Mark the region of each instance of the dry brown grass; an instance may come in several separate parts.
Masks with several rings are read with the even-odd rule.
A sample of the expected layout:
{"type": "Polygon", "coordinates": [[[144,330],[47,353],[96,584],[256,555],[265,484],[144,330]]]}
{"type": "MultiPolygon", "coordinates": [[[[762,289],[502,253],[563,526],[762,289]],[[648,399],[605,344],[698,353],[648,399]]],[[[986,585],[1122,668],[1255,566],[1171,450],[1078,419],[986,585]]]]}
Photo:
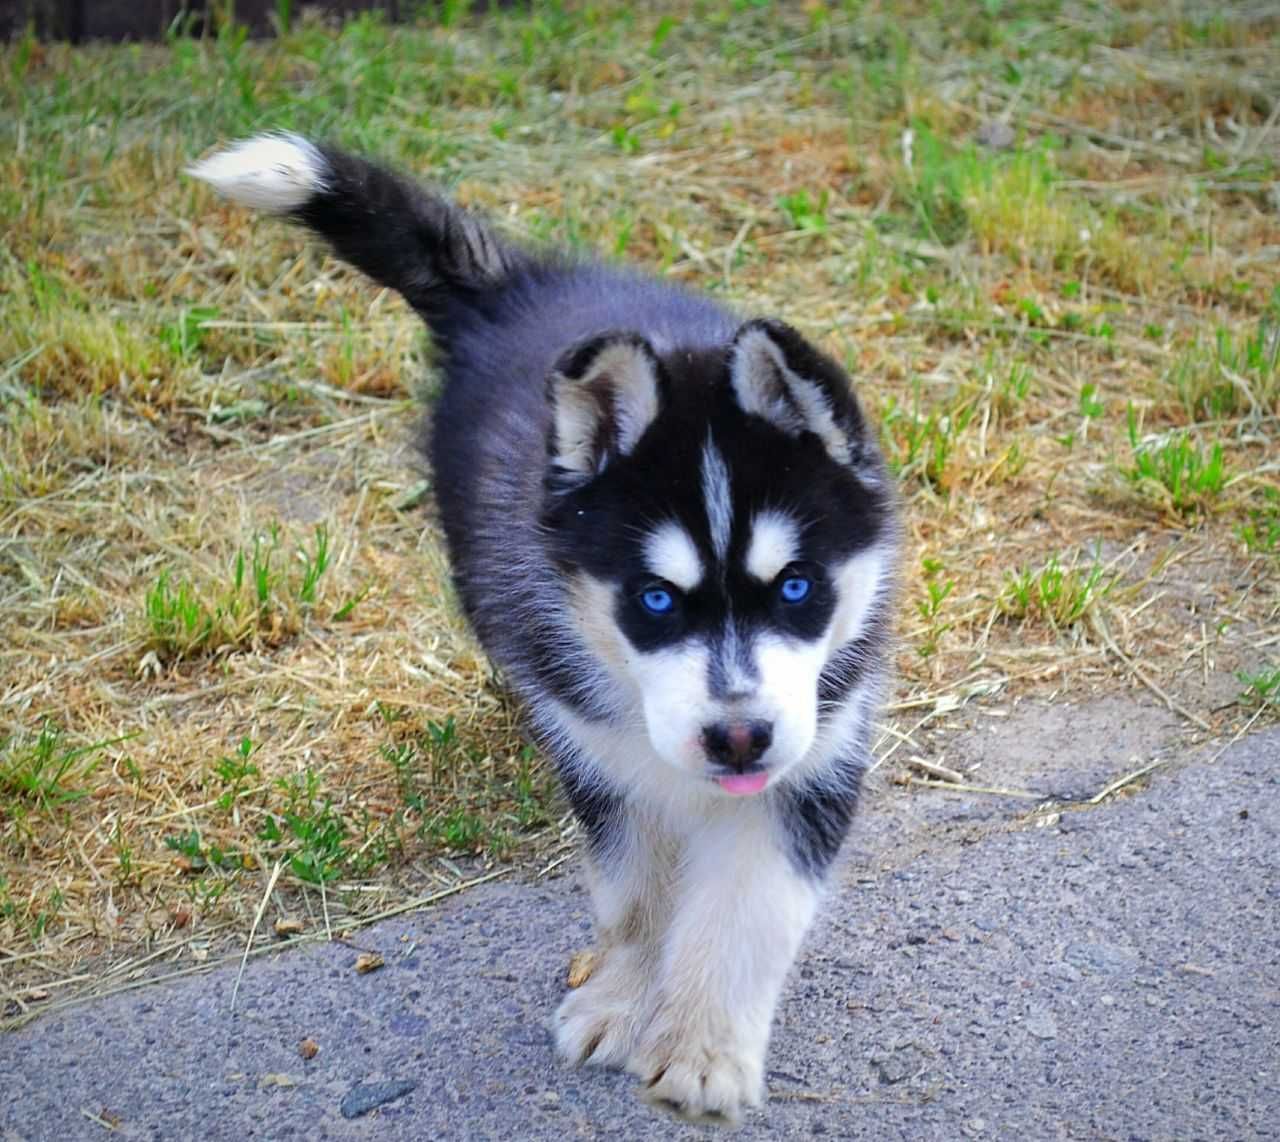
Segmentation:
{"type": "Polygon", "coordinates": [[[888,768],[919,752],[911,735],[964,702],[1139,687],[1162,696],[1196,736],[1227,734],[1274,714],[1236,675],[1267,681],[1277,669],[1278,421],[1280,62],[1275,14],[1258,4],[1169,21],[1163,7],[1020,7],[955,23],[941,6],[763,11],[732,3],[695,21],[682,6],[639,17],[609,5],[570,13],[549,6],[446,28],[304,27],[277,45],[218,40],[131,49],[12,45],[2,55],[0,219],[0,1001],[13,1016],[160,969],[179,970],[243,942],[274,873],[263,929],[286,913],[320,934],[458,883],[495,862],[563,859],[567,824],[501,690],[458,616],[411,447],[416,391],[430,384],[426,344],[404,305],[353,276],[296,232],[217,203],[178,173],[203,148],[258,126],[292,125],[436,174],[522,236],[594,245],[795,323],[852,366],[901,476],[908,521],[897,691],[879,749],[888,768]],[[1135,475],[1134,443],[1152,455],[1180,432],[1200,451],[1222,446],[1225,478],[1187,495],[1135,475]],[[217,627],[179,637],[147,614],[161,577],[217,627]],[[270,546],[277,535],[265,602],[234,567],[270,546]],[[322,524],[331,560],[308,600],[299,585],[322,524]],[[1012,128],[1007,151],[976,144],[974,132],[998,120],[1012,128]]]}

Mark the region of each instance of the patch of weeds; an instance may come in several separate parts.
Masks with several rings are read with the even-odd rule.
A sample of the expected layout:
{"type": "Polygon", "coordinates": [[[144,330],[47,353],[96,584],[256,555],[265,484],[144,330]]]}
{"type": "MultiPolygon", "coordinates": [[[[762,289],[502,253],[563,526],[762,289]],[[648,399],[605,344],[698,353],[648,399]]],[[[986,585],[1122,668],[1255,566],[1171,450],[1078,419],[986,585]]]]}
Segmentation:
{"type": "Polygon", "coordinates": [[[1258,417],[1280,413],[1280,300],[1274,299],[1253,333],[1234,335],[1226,328],[1216,328],[1211,344],[1199,338],[1179,356],[1167,375],[1167,381],[1174,389],[1182,406],[1190,416],[1217,419],[1248,413],[1258,417]]]}
{"type": "MultiPolygon", "coordinates": [[[[167,568],[145,594],[144,616],[149,650],[166,660],[179,660],[257,642],[276,643],[300,629],[305,618],[317,604],[321,582],[331,565],[330,538],[326,524],[317,524],[310,543],[299,544],[293,562],[279,559],[282,538],[278,524],[253,539],[252,548],[236,550],[225,582],[198,585],[189,578],[175,579],[167,568]]],[[[347,618],[364,593],[347,599],[333,614],[334,619],[347,618]]]]}
{"type": "Polygon", "coordinates": [[[365,599],[373,589],[373,584],[367,584],[346,599],[332,614],[333,621],[343,621],[349,617],[357,605],[365,599]]]}
{"type": "Polygon", "coordinates": [[[180,833],[166,836],[163,842],[166,847],[178,855],[183,871],[199,873],[212,869],[227,872],[234,872],[251,865],[251,859],[244,854],[233,850],[225,850],[215,844],[204,842],[199,829],[193,827],[180,833]]]}
{"type": "Polygon", "coordinates": [[[186,894],[198,910],[205,911],[212,910],[235,883],[238,878],[233,874],[223,877],[201,877],[190,882],[186,889],[186,894]]]}
{"type": "Polygon", "coordinates": [[[64,893],[58,889],[54,889],[49,893],[43,906],[34,911],[30,921],[29,928],[30,936],[33,941],[39,940],[48,929],[50,924],[56,919],[66,901],[64,893]]]}
{"type": "Polygon", "coordinates": [[[651,36],[648,51],[651,56],[657,57],[660,53],[662,46],[672,32],[679,27],[681,21],[670,15],[664,15],[658,22],[651,36]]]}
{"type": "Polygon", "coordinates": [[[925,412],[921,410],[918,386],[910,409],[900,406],[892,395],[888,398],[881,413],[881,433],[890,467],[903,482],[915,475],[926,488],[945,494],[950,492],[954,479],[951,462],[958,439],[972,420],[978,403],[970,397],[960,397],[948,407],[934,407],[925,412]]]}
{"type": "Polygon", "coordinates": [[[651,80],[644,80],[626,95],[622,105],[623,117],[612,122],[609,127],[609,136],[615,147],[627,155],[633,155],[642,150],[647,142],[657,142],[669,139],[676,132],[684,107],[679,101],[666,101],[651,80]]]}
{"type": "MultiPolygon", "coordinates": [[[[394,771],[401,808],[396,815],[396,825],[411,828],[418,838],[434,847],[467,852],[488,851],[491,855],[504,856],[522,835],[549,823],[554,795],[553,782],[531,746],[525,746],[507,763],[467,744],[452,715],[442,722],[428,721],[424,728],[412,731],[380,746],[380,754],[394,771]]],[[[394,711],[381,710],[384,721],[395,731],[403,719],[394,711]]]]}
{"type": "Polygon", "coordinates": [[[384,743],[379,748],[379,752],[392,768],[396,778],[397,793],[403,806],[416,813],[422,813],[426,806],[426,801],[417,784],[417,776],[421,759],[417,743],[412,741],[396,743],[384,743]]]}
{"type": "Polygon", "coordinates": [[[1009,367],[1007,374],[995,389],[994,400],[997,410],[1007,414],[1023,407],[1033,389],[1033,375],[1027,363],[1014,361],[1009,367]]]}
{"type": "Polygon", "coordinates": [[[125,836],[123,822],[118,818],[111,834],[111,845],[116,857],[116,870],[113,878],[117,886],[121,888],[138,885],[141,880],[133,846],[128,843],[125,836]]]}
{"type": "Polygon", "coordinates": [[[1273,555],[1280,554],[1280,491],[1273,487],[1262,489],[1263,500],[1261,506],[1248,508],[1249,522],[1237,527],[1238,536],[1250,554],[1273,555]]]}
{"type": "MultiPolygon", "coordinates": [[[[413,813],[425,816],[432,808],[433,799],[439,799],[442,791],[451,786],[450,776],[463,771],[467,760],[462,754],[455,717],[450,715],[442,722],[428,720],[425,727],[408,739],[384,743],[379,752],[395,772],[398,795],[403,807],[413,813]]],[[[401,714],[380,706],[379,711],[386,723],[391,726],[401,719],[401,714]]]]}
{"type": "Polygon", "coordinates": [[[0,922],[24,930],[27,938],[34,943],[40,940],[57,918],[66,901],[64,893],[58,889],[54,889],[47,894],[42,901],[33,896],[21,904],[12,898],[7,879],[0,875],[0,922]]]}
{"type": "Polygon", "coordinates": [[[81,745],[67,743],[65,731],[47,719],[33,739],[11,736],[0,743],[0,794],[30,808],[48,812],[88,796],[89,790],[72,784],[86,780],[103,761],[102,751],[136,735],[131,734],[81,745]]]}
{"type": "Polygon", "coordinates": [[[321,798],[319,776],[309,768],[302,773],[279,779],[274,785],[284,794],[286,804],[282,810],[270,813],[258,835],[273,851],[273,855],[287,857],[288,869],[300,880],[311,885],[321,885],[338,878],[352,863],[347,843],[348,827],[327,795],[321,798]]]}
{"type": "Polygon", "coordinates": [[[917,652],[922,657],[929,657],[936,653],[941,638],[954,624],[943,621],[941,615],[943,604],[955,588],[955,580],[943,577],[943,565],[939,560],[924,558],[921,565],[925,597],[916,601],[917,613],[927,626],[917,646],[917,652]]]}
{"type": "Polygon", "coordinates": [[[1237,678],[1245,688],[1239,696],[1242,702],[1264,706],[1280,706],[1280,664],[1254,672],[1237,672],[1237,678]]]}
{"type": "Polygon", "coordinates": [[[1098,386],[1093,383],[1086,383],[1081,386],[1079,394],[1079,410],[1081,415],[1085,420],[1096,419],[1102,416],[1105,411],[1105,406],[1098,395],[1098,386]]]}
{"type": "Polygon", "coordinates": [[[216,800],[217,807],[226,812],[231,812],[247,786],[252,780],[261,776],[259,768],[250,761],[257,748],[248,737],[242,739],[233,755],[223,755],[214,766],[214,773],[226,787],[216,800]]]}
{"type": "Polygon", "coordinates": [[[1132,452],[1132,465],[1123,470],[1124,477],[1145,497],[1163,504],[1172,511],[1183,516],[1205,511],[1209,501],[1217,497],[1226,485],[1228,477],[1221,444],[1216,441],[1206,453],[1183,432],[1155,441],[1139,441],[1136,411],[1131,404],[1128,409],[1128,434],[1132,452]]]}
{"type": "Polygon", "coordinates": [[[1039,619],[1057,631],[1066,628],[1080,621],[1110,586],[1103,581],[1104,570],[1097,556],[1084,568],[1074,561],[1067,566],[1055,555],[1037,569],[1027,566],[1006,574],[1004,585],[998,599],[999,608],[1006,616],[1016,619],[1039,619]]]}
{"type": "Polygon", "coordinates": [[[197,357],[204,341],[205,333],[205,323],[218,318],[219,312],[216,307],[198,306],[182,310],[174,323],[163,327],[160,332],[161,340],[177,360],[184,362],[191,361],[197,357]]]}
{"type": "Polygon", "coordinates": [[[330,564],[328,528],[321,524],[316,526],[314,536],[314,544],[312,548],[303,547],[298,550],[298,558],[302,568],[302,574],[296,590],[299,601],[309,606],[315,603],[317,585],[330,564]]]}
{"type": "Polygon", "coordinates": [[[216,619],[198,598],[191,583],[183,579],[174,585],[167,569],[161,572],[155,584],[147,590],[145,598],[145,617],[153,647],[174,658],[184,658],[206,644],[212,635],[216,619]]]}
{"type": "Polygon", "coordinates": [[[484,818],[463,808],[455,808],[440,818],[433,821],[430,826],[430,835],[440,844],[447,848],[464,851],[470,851],[481,847],[480,842],[489,839],[492,832],[491,828],[484,818]]]}
{"type": "MultiPolygon", "coordinates": [[[[985,251],[1000,253],[1021,264],[1063,269],[1095,262],[1110,272],[1114,261],[1135,260],[1114,222],[1095,215],[1083,202],[1059,191],[1055,160],[1060,141],[1050,135],[1029,146],[995,154],[970,145],[959,147],[938,135],[927,123],[916,119],[903,149],[904,179],[899,182],[899,196],[913,214],[920,234],[950,247],[971,234],[985,251]]],[[[1048,324],[1038,306],[1026,315],[1032,327],[1048,324]]]]}
{"type": "Polygon", "coordinates": [[[520,828],[527,830],[549,824],[551,820],[549,805],[554,794],[552,781],[546,769],[537,764],[537,755],[533,746],[525,746],[519,751],[517,768],[513,782],[513,794],[515,802],[515,819],[520,828]]]}
{"type": "Polygon", "coordinates": [[[907,33],[892,19],[859,34],[850,46],[848,68],[833,73],[829,81],[833,89],[843,97],[850,120],[856,124],[866,124],[877,118],[891,118],[900,114],[909,104],[916,76],[911,43],[907,33]]]}
{"type": "Polygon", "coordinates": [[[830,193],[824,188],[815,199],[811,197],[808,191],[803,189],[777,198],[777,205],[787,219],[792,229],[818,234],[826,233],[828,226],[827,211],[830,193]]]}
{"type": "Polygon", "coordinates": [[[965,201],[969,186],[975,179],[974,165],[985,161],[971,147],[960,152],[940,138],[924,123],[916,122],[904,138],[903,159],[908,178],[900,189],[917,220],[920,233],[944,245],[953,245],[970,230],[965,201]]]}
{"type": "MultiPolygon", "coordinates": [[[[1082,443],[1087,440],[1091,422],[1101,417],[1105,411],[1105,406],[1098,394],[1098,386],[1091,382],[1085,382],[1080,389],[1078,399],[1078,406],[1080,417],[1079,438],[1082,443]]],[[[1062,440],[1069,447],[1074,444],[1075,434],[1071,433],[1070,440],[1062,440]]]]}

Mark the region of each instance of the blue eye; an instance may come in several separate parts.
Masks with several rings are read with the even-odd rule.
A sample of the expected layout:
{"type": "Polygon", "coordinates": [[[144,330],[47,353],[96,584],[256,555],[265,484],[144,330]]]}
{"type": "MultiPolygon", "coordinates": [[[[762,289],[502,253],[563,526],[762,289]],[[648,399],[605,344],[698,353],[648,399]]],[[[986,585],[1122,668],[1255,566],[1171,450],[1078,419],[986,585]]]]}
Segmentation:
{"type": "Polygon", "coordinates": [[[641,596],[642,604],[649,613],[659,615],[668,613],[674,608],[674,600],[670,592],[664,589],[655,587],[645,590],[641,596]]]}
{"type": "Polygon", "coordinates": [[[791,576],[782,581],[780,588],[780,595],[785,602],[794,604],[802,602],[808,597],[812,585],[810,580],[801,576],[791,576]]]}

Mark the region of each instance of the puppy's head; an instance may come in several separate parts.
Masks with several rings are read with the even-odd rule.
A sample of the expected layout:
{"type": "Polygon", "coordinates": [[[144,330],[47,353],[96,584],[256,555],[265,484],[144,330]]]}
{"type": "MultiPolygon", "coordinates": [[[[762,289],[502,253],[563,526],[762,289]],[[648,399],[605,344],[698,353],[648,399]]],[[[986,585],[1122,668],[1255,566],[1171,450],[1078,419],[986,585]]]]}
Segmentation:
{"type": "Polygon", "coordinates": [[[570,610],[579,635],[640,711],[656,755],[685,776],[736,795],[759,792],[809,756],[822,722],[854,683],[860,642],[875,626],[888,589],[892,551],[892,498],[879,452],[843,371],[781,322],[751,321],[723,349],[659,353],[638,334],[618,333],[596,337],[565,354],[548,381],[553,412],[544,520],[552,551],[570,579],[570,610]]]}

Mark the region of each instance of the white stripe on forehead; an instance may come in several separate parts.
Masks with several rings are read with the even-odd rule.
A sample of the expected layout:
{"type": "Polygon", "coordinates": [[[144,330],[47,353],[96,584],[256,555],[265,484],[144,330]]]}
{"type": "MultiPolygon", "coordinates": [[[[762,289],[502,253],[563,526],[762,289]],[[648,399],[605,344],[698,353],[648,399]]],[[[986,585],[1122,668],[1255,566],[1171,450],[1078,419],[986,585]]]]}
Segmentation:
{"type": "Polygon", "coordinates": [[[724,458],[709,437],[704,447],[701,470],[702,490],[707,512],[712,549],[717,561],[724,563],[727,557],[732,530],[733,512],[728,470],[724,458]]]}
{"type": "Polygon", "coordinates": [[[798,528],[794,520],[777,511],[766,511],[755,516],[752,522],[751,535],[746,557],[746,569],[755,578],[766,583],[772,582],[799,554],[799,541],[798,528]]]}
{"type": "Polygon", "coordinates": [[[749,648],[744,649],[742,635],[737,622],[730,614],[723,627],[719,655],[718,669],[721,675],[721,685],[723,692],[717,696],[727,698],[748,696],[756,689],[759,679],[752,677],[749,648]]]}
{"type": "Polygon", "coordinates": [[[668,581],[686,593],[696,588],[703,576],[703,567],[695,544],[686,531],[674,521],[666,521],[647,537],[644,550],[646,566],[657,576],[668,581]]]}

